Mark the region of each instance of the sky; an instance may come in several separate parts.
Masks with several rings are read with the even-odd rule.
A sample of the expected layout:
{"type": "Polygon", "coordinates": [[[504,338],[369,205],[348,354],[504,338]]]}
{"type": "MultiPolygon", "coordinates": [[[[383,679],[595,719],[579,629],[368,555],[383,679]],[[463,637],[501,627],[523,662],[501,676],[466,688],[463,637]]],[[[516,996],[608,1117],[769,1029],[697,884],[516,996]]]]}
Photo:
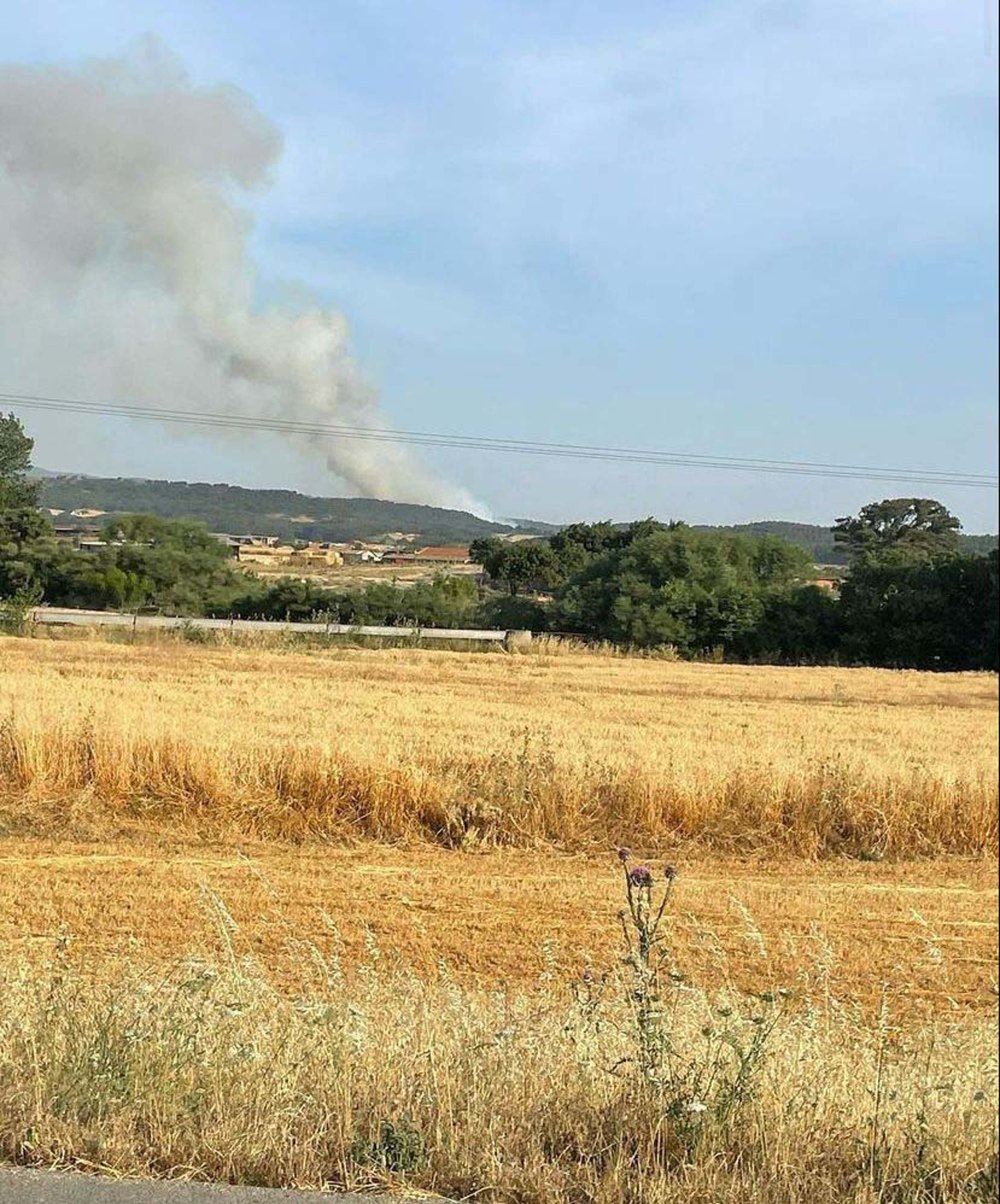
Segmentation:
{"type": "MultiPolygon", "coordinates": [[[[279,131],[284,145],[264,187],[233,199],[249,213],[257,303],[333,307],[345,314],[353,356],[396,429],[742,457],[997,473],[996,229],[997,29],[983,0],[796,0],[596,3],[562,0],[245,0],[9,1],[0,8],[0,62],[61,65],[124,54],[151,33],[180,60],[195,85],[234,84],[279,131]]],[[[971,531],[997,530],[995,490],[606,463],[436,449],[425,453],[426,466],[498,515],[563,520],[647,516],[713,523],[779,518],[827,523],[873,499],[902,493],[939,496],[971,531]]],[[[350,492],[321,458],[270,435],[240,439],[125,420],[24,414],[41,466],[60,471],[218,481],[326,494],[350,492]]],[[[31,391],[9,340],[0,363],[0,389],[31,391]]],[[[163,405],[184,406],[170,391],[165,370],[163,405]]]]}

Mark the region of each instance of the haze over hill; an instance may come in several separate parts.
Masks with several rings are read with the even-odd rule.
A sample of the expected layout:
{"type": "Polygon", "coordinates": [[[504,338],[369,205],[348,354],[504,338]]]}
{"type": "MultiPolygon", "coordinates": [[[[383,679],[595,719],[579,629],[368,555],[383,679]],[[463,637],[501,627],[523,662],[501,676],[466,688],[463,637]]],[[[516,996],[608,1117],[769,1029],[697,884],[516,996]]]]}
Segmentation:
{"type": "MultiPolygon", "coordinates": [[[[517,532],[544,535],[559,529],[553,524],[525,518],[495,523],[463,511],[373,499],[311,496],[289,490],[266,490],[219,484],[95,477],[37,471],[43,482],[43,505],[63,511],[57,521],[71,525],[89,521],[72,517],[71,510],[89,509],[114,514],[145,512],[167,517],[197,519],[213,530],[239,534],[274,535],[289,539],[334,540],[369,539],[394,531],[418,534],[427,543],[467,542],[479,537],[517,532]]],[[[842,564],[847,559],[826,526],[778,520],[763,520],[728,526],[694,524],[697,530],[715,530],[752,535],[774,534],[806,549],[819,564],[842,564]]],[[[963,550],[983,554],[997,546],[997,535],[961,535],[963,550]]]]}

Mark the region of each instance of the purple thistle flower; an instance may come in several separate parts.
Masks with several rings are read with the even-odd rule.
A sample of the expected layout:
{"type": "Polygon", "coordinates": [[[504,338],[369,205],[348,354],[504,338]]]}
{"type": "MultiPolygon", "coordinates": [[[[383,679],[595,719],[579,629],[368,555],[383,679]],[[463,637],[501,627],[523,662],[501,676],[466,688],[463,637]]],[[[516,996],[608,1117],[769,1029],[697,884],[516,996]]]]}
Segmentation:
{"type": "Polygon", "coordinates": [[[635,887],[652,887],[653,883],[653,875],[648,866],[640,865],[632,868],[629,872],[628,876],[630,884],[635,887]]]}
{"type": "Polygon", "coordinates": [[[631,856],[631,850],[625,847],[620,847],[616,849],[616,854],[620,862],[623,864],[627,863],[631,856]]]}
{"type": "Polygon", "coordinates": [[[669,864],[664,867],[664,877],[668,882],[672,882],[677,876],[678,872],[675,866],[669,864]]]}

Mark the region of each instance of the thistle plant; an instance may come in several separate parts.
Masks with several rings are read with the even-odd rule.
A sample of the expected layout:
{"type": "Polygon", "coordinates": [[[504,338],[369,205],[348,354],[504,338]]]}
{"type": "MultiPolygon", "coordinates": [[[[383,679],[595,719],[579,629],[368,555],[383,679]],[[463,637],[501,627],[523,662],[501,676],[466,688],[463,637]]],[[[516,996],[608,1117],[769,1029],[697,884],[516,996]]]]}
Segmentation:
{"type": "Polygon", "coordinates": [[[642,1078],[653,1086],[661,1086],[668,1066],[669,1039],[665,1024],[661,979],[668,962],[669,954],[661,929],[677,873],[671,864],[663,869],[664,887],[657,905],[655,899],[656,877],[651,867],[643,864],[632,864],[631,850],[621,848],[616,852],[623,871],[627,906],[617,913],[621,924],[628,995],[635,1019],[637,1039],[637,1058],[642,1078]]]}
{"type": "Polygon", "coordinates": [[[618,912],[622,935],[625,996],[632,1022],[630,1034],[635,1053],[620,1059],[613,1069],[632,1063],[644,1088],[657,1096],[682,1148],[689,1153],[699,1145],[711,1127],[724,1130],[734,1122],[743,1107],[754,1097],[756,1076],[763,1063],[767,1042],[781,1018],[786,991],[764,992],[748,996],[745,1001],[712,1003],[687,986],[685,976],[677,969],[667,939],[669,907],[678,871],[669,863],[658,873],[649,865],[634,862],[630,849],[616,851],[623,875],[626,906],[618,912]],[[706,1008],[702,1021],[694,1031],[679,1024],[679,996],[687,988],[697,1009],[706,1008]]]}

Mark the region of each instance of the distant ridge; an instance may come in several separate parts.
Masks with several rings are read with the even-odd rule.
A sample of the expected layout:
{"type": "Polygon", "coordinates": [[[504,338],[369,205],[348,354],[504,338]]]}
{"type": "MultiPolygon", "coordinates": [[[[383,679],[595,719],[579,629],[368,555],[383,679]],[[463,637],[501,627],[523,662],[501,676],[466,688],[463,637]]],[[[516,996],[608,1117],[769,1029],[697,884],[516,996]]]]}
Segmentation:
{"type": "MultiPolygon", "coordinates": [[[[144,512],[166,517],[190,518],[205,522],[211,530],[240,534],[267,534],[289,539],[334,540],[371,539],[389,532],[416,533],[428,543],[464,543],[480,537],[518,532],[544,536],[559,530],[559,525],[528,519],[485,520],[462,511],[372,499],[311,496],[288,490],[251,489],[232,485],[125,478],[108,478],[34,470],[42,481],[43,505],[67,512],[59,521],[74,523],[68,512],[75,509],[97,509],[110,514],[144,512]]],[[[696,530],[752,535],[773,534],[807,549],[817,564],[842,565],[847,558],[826,526],[775,520],[762,520],[730,526],[697,525],[696,530]]],[[[997,535],[961,535],[962,550],[984,555],[998,545],[997,535]]]]}
{"type": "Polygon", "coordinates": [[[508,524],[486,520],[462,511],[373,499],[311,496],[288,490],[250,489],[232,485],[123,478],[106,478],[35,471],[42,482],[42,505],[65,512],[65,522],[72,524],[71,509],[101,510],[110,515],[141,512],[174,518],[189,518],[205,522],[211,530],[236,534],[267,534],[289,539],[336,541],[373,538],[391,531],[416,533],[431,543],[464,543],[480,537],[509,533],[514,529],[541,534],[557,529],[551,525],[526,522],[515,529],[508,524]]]}
{"type": "MultiPolygon", "coordinates": [[[[817,525],[775,520],[761,520],[744,524],[725,526],[696,526],[695,530],[723,532],[748,535],[774,535],[805,548],[813,557],[814,562],[821,565],[843,565],[847,563],[847,556],[844,548],[835,542],[830,529],[817,525]]],[[[961,551],[972,554],[985,555],[998,546],[998,535],[959,535],[961,551]]]]}
{"type": "Polygon", "coordinates": [[[33,466],[28,474],[31,477],[45,480],[66,477],[73,477],[76,479],[88,479],[88,474],[74,474],[59,472],[33,466]]]}

